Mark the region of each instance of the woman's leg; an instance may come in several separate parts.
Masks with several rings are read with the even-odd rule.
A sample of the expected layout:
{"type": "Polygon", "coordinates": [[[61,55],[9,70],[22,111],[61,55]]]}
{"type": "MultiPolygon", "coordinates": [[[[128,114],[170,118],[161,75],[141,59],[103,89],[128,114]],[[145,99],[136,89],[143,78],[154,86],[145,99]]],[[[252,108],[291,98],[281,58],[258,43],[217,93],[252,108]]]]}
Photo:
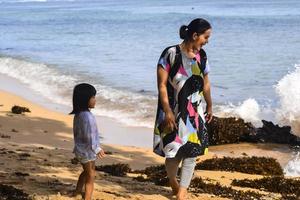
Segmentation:
{"type": "Polygon", "coordinates": [[[91,200],[94,186],[95,168],[95,161],[89,161],[83,165],[85,173],[85,196],[84,200],[91,200]]]}
{"type": "Polygon", "coordinates": [[[176,158],[166,158],[165,163],[166,170],[168,178],[169,178],[169,182],[173,192],[173,194],[177,194],[179,188],[179,184],[176,178],[180,161],[181,161],[181,159],[174,157],[176,158]]]}
{"type": "Polygon", "coordinates": [[[180,182],[179,189],[177,195],[177,200],[185,200],[186,198],[187,192],[187,188],[188,188],[190,183],[193,176],[194,170],[196,163],[196,158],[184,158],[182,162],[181,173],[180,178],[180,182]]]}

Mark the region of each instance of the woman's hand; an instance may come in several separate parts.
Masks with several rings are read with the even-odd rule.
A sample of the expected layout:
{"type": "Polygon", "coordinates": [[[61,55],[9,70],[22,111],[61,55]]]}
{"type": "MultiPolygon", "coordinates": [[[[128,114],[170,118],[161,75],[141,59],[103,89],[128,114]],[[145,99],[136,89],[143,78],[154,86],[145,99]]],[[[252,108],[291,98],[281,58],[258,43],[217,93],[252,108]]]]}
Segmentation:
{"type": "Polygon", "coordinates": [[[206,113],[205,117],[206,123],[210,123],[213,118],[212,107],[213,106],[206,106],[206,110],[205,115],[206,113]]]}
{"type": "Polygon", "coordinates": [[[171,132],[178,128],[176,122],[175,117],[172,111],[171,110],[170,108],[165,114],[165,119],[163,123],[164,128],[167,132],[171,132]]]}
{"type": "Polygon", "coordinates": [[[98,159],[101,159],[105,157],[106,155],[104,151],[104,150],[101,149],[98,153],[97,156],[98,159]]]}

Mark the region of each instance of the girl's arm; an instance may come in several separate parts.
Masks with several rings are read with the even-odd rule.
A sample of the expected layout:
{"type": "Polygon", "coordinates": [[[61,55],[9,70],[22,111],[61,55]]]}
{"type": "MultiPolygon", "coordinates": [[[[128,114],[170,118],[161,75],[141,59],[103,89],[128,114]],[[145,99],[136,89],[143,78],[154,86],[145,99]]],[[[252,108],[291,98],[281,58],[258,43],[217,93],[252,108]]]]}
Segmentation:
{"type": "Polygon", "coordinates": [[[208,74],[205,74],[204,77],[204,83],[203,92],[204,98],[206,102],[206,114],[207,112],[206,119],[207,123],[210,123],[213,117],[212,110],[212,103],[210,87],[210,83],[209,79],[208,74]]]}

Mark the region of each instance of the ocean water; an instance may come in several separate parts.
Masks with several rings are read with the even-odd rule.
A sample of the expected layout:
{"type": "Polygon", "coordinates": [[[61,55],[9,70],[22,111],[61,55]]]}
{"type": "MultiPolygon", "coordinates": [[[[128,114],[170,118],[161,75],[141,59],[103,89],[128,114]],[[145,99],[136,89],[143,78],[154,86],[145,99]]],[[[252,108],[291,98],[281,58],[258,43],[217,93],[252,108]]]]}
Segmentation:
{"type": "Polygon", "coordinates": [[[172,0],[161,1],[156,0],[20,0],[0,0],[0,74],[16,79],[51,102],[69,107],[73,88],[76,83],[88,82],[96,86],[98,103],[95,114],[109,116],[129,126],[153,127],[157,100],[156,77],[156,66],[158,58],[165,47],[181,42],[178,33],[179,27],[197,17],[202,17],[211,22],[213,32],[208,45],[204,47],[207,53],[211,68],[210,76],[215,113],[220,116],[238,116],[260,127],[262,119],[270,120],[281,125],[291,125],[295,134],[300,136],[300,0],[255,0],[251,1],[239,0],[186,1],[172,0]]]}

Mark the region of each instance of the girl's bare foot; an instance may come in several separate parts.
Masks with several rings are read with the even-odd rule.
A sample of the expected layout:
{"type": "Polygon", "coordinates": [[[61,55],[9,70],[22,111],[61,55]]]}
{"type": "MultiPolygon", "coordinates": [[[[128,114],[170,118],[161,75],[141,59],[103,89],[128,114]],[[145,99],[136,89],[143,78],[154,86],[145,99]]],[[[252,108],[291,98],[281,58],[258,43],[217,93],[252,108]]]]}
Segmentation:
{"type": "Polygon", "coordinates": [[[177,180],[175,178],[174,180],[170,180],[169,182],[172,189],[172,191],[173,195],[177,195],[179,189],[179,185],[177,180]]]}
{"type": "Polygon", "coordinates": [[[75,190],[76,191],[71,191],[69,192],[69,196],[76,200],[81,200],[82,198],[82,192],[79,192],[75,190]]]}

